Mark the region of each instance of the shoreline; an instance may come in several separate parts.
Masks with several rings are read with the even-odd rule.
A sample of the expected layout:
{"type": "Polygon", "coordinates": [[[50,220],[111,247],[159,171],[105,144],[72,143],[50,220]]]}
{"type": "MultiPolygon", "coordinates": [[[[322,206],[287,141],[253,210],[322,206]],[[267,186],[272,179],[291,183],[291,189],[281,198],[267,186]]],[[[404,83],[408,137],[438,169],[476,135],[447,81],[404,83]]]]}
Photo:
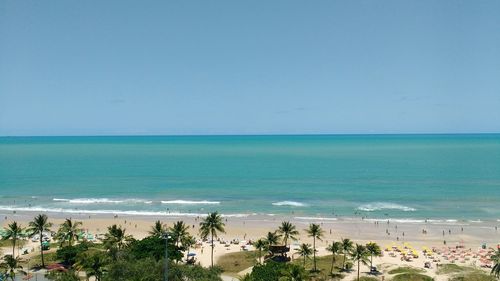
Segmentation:
{"type": "MultiPolygon", "coordinates": [[[[325,232],[325,239],[330,241],[349,236],[352,240],[369,241],[380,241],[387,243],[409,241],[433,245],[443,245],[444,240],[449,244],[462,242],[476,244],[486,243],[495,245],[500,243],[499,221],[486,221],[465,223],[440,221],[425,222],[419,221],[380,220],[356,218],[337,218],[333,219],[314,217],[294,217],[278,215],[268,216],[255,215],[250,217],[224,217],[226,225],[226,233],[220,236],[226,239],[237,238],[241,240],[248,239],[255,240],[263,236],[269,231],[275,230],[282,221],[291,221],[301,231],[300,240],[309,240],[302,232],[310,223],[319,223],[325,232]],[[422,234],[424,229],[427,234],[422,234]]],[[[24,225],[39,213],[47,214],[55,227],[66,218],[82,221],[85,229],[95,233],[106,231],[106,227],[115,224],[124,226],[134,237],[144,237],[157,219],[170,226],[173,222],[181,220],[190,226],[190,232],[198,236],[198,225],[203,216],[179,216],[175,215],[163,216],[152,216],[130,215],[61,213],[29,211],[25,212],[10,212],[0,211],[0,221],[3,227],[8,222],[15,220],[24,225]]]]}
{"type": "MultiPolygon", "coordinates": [[[[239,218],[249,220],[265,221],[270,220],[274,221],[277,217],[292,221],[326,222],[330,221],[347,222],[360,220],[373,223],[375,222],[384,223],[389,221],[390,223],[413,224],[462,226],[475,225],[493,225],[500,226],[500,219],[489,218],[485,219],[442,218],[422,218],[407,216],[409,217],[392,217],[388,216],[381,218],[360,215],[356,216],[326,216],[323,214],[311,215],[302,213],[298,214],[290,213],[292,214],[268,213],[249,213],[225,214],[215,210],[225,218],[239,218]]],[[[131,217],[141,219],[161,219],[184,218],[194,218],[206,216],[208,212],[187,212],[165,211],[138,211],[132,210],[128,211],[114,210],[88,210],[55,208],[29,207],[8,207],[0,206],[0,216],[6,216],[20,214],[35,214],[40,213],[53,214],[59,217],[65,217],[74,216],[85,217],[92,216],[105,218],[111,216],[131,217]]]]}

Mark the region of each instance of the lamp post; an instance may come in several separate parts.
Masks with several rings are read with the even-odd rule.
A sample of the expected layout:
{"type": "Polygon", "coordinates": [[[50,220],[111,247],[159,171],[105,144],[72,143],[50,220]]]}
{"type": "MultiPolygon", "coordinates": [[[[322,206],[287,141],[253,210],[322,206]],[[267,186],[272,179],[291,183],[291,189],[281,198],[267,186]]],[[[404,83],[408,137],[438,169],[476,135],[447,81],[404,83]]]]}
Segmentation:
{"type": "Polygon", "coordinates": [[[170,237],[169,233],[167,232],[165,232],[162,236],[163,239],[165,239],[165,260],[164,277],[164,281],[168,281],[168,240],[170,237]]]}

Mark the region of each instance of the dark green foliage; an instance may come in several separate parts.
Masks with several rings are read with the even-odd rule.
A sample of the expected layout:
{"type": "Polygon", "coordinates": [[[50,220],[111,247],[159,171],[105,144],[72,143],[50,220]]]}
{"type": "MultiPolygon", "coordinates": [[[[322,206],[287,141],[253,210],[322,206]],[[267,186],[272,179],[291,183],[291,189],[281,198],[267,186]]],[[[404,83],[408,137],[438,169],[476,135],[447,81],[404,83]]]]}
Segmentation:
{"type": "Polygon", "coordinates": [[[169,280],[176,281],[221,281],[220,275],[222,271],[217,267],[212,267],[208,269],[202,267],[198,265],[178,265],[172,264],[169,276],[169,280]]]}
{"type": "Polygon", "coordinates": [[[66,265],[72,267],[76,262],[77,255],[84,252],[88,250],[91,245],[92,247],[92,243],[87,242],[83,242],[75,246],[66,246],[61,248],[56,251],[56,257],[57,259],[62,261],[62,263],[66,265]]]}
{"type": "Polygon", "coordinates": [[[50,280],[61,281],[80,281],[79,277],[78,277],[76,272],[72,271],[65,272],[51,271],[45,277],[50,280]]]}
{"type": "Polygon", "coordinates": [[[119,260],[112,263],[107,267],[107,272],[102,281],[112,281],[116,280],[131,281],[139,280],[144,281],[155,281],[162,280],[163,264],[157,261],[152,258],[147,258],[138,260],[134,261],[124,260],[119,260]]]}
{"type": "MultiPolygon", "coordinates": [[[[145,281],[157,281],[162,280],[164,271],[164,265],[163,261],[157,261],[152,258],[145,258],[147,259],[135,260],[120,260],[109,265],[108,270],[102,281],[113,281],[117,280],[126,281],[134,281],[138,280],[145,281]]],[[[216,268],[206,269],[200,266],[178,265],[171,262],[169,264],[169,281],[221,281],[219,276],[220,270],[216,268]]]]}
{"type": "Polygon", "coordinates": [[[279,281],[282,277],[289,278],[294,278],[290,280],[308,280],[307,273],[304,268],[299,265],[287,263],[279,263],[271,261],[263,265],[257,265],[253,268],[252,272],[249,276],[250,280],[267,281],[279,281]]]}
{"type": "MultiPolygon", "coordinates": [[[[157,261],[164,258],[165,254],[165,240],[159,237],[155,236],[151,236],[145,238],[141,240],[137,240],[133,241],[125,251],[127,253],[132,257],[136,259],[142,259],[150,257],[154,258],[157,261]]],[[[183,248],[175,246],[174,242],[169,240],[168,249],[169,260],[182,260],[183,256],[182,249],[183,248]]]]}

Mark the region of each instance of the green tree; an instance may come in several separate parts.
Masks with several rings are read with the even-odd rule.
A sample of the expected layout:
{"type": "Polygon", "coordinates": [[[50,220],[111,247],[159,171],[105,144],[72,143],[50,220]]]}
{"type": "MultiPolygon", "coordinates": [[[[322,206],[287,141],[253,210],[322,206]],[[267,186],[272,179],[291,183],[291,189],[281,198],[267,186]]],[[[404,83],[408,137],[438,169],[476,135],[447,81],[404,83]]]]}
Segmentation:
{"type": "Polygon", "coordinates": [[[35,217],[33,221],[29,222],[29,227],[30,237],[32,237],[36,235],[39,235],[42,266],[43,267],[45,267],[44,259],[43,242],[43,232],[50,231],[50,227],[53,225],[49,222],[48,221],[48,217],[44,214],[40,214],[35,217]]]}
{"type": "Polygon", "coordinates": [[[497,249],[497,250],[494,255],[491,256],[491,260],[492,260],[494,264],[492,268],[491,273],[492,274],[497,278],[500,278],[500,249],[497,249]]]}
{"type": "Polygon", "coordinates": [[[87,242],[83,242],[74,246],[67,246],[57,249],[56,253],[56,257],[58,260],[62,260],[64,264],[70,267],[71,267],[76,263],[78,255],[88,250],[92,243],[87,242]]]}
{"type": "Polygon", "coordinates": [[[68,246],[74,245],[73,244],[73,242],[79,240],[79,235],[82,231],[81,226],[82,226],[82,222],[77,221],[75,222],[70,219],[66,219],[64,223],[62,224],[61,225],[56,235],[57,239],[62,244],[66,241],[68,241],[68,246]]]}
{"type": "Polygon", "coordinates": [[[313,270],[316,271],[317,271],[316,262],[316,239],[320,240],[321,242],[323,235],[324,231],[321,229],[320,225],[312,223],[313,224],[310,224],[308,229],[306,229],[306,231],[308,234],[308,236],[313,238],[313,270]]]}
{"type": "Polygon", "coordinates": [[[179,245],[184,238],[189,235],[188,229],[190,228],[182,221],[177,221],[170,229],[170,233],[171,237],[175,242],[176,246],[180,246],[179,245]]]}
{"type": "Polygon", "coordinates": [[[347,255],[349,255],[351,250],[353,249],[353,243],[350,239],[346,238],[341,240],[342,245],[343,261],[342,266],[343,270],[346,270],[346,259],[347,255]]]}
{"type": "MultiPolygon", "coordinates": [[[[135,240],[130,243],[126,249],[124,255],[128,257],[133,260],[139,260],[149,258],[153,258],[158,261],[164,258],[165,252],[165,240],[158,236],[150,236],[140,240],[135,240]]],[[[182,260],[183,255],[180,248],[175,245],[173,240],[168,240],[167,244],[169,260],[177,261],[178,260],[182,260]]]]}
{"type": "Polygon", "coordinates": [[[311,244],[306,244],[304,243],[300,245],[300,246],[296,251],[296,252],[299,256],[303,257],[303,265],[305,268],[306,258],[309,258],[313,251],[310,245],[311,244]]]}
{"type": "Polygon", "coordinates": [[[182,246],[185,250],[187,255],[188,253],[189,255],[190,248],[194,246],[196,244],[196,240],[194,236],[187,234],[189,235],[184,236],[181,241],[182,246]]]}
{"type": "Polygon", "coordinates": [[[251,274],[251,280],[260,281],[279,281],[281,277],[285,277],[290,268],[289,263],[280,263],[272,261],[269,261],[261,265],[257,265],[253,267],[251,274]]]}
{"type": "Polygon", "coordinates": [[[366,264],[368,263],[368,259],[369,253],[364,245],[356,244],[356,245],[351,253],[351,257],[353,261],[357,262],[357,280],[359,281],[360,277],[360,263],[366,264]]]}
{"type": "Polygon", "coordinates": [[[259,263],[262,264],[262,259],[261,261],[262,255],[262,250],[266,248],[267,244],[265,240],[263,239],[259,239],[253,243],[253,246],[258,250],[259,256],[259,263]]]}
{"type": "Polygon", "coordinates": [[[22,234],[24,230],[21,226],[21,225],[15,221],[11,223],[9,223],[7,228],[4,229],[5,233],[2,238],[2,240],[6,240],[11,239],[12,241],[12,257],[15,257],[15,248],[17,240],[22,237],[22,234]]]}
{"type": "Polygon", "coordinates": [[[278,233],[282,235],[283,239],[283,242],[284,246],[287,246],[287,243],[289,239],[294,240],[296,240],[296,235],[300,234],[299,233],[295,226],[296,225],[294,225],[288,221],[283,221],[281,225],[280,225],[278,229],[278,233]]]}
{"type": "Polygon", "coordinates": [[[79,255],[77,259],[77,265],[76,263],[78,269],[84,271],[87,277],[94,277],[96,281],[101,281],[105,273],[105,268],[108,263],[108,259],[102,252],[98,251],[88,251],[79,255]]]}
{"type": "MultiPolygon", "coordinates": [[[[106,266],[106,273],[102,281],[113,281],[117,280],[122,281],[156,281],[163,280],[162,276],[163,274],[163,261],[153,259],[149,257],[138,259],[121,259],[113,262],[106,266]]],[[[169,280],[170,281],[176,280],[170,276],[172,276],[171,272],[173,271],[172,265],[169,265],[169,280]]]]}
{"type": "Polygon", "coordinates": [[[159,237],[163,236],[164,233],[166,233],[167,227],[159,220],[157,220],[151,228],[151,229],[149,232],[150,236],[157,236],[159,237]]]}
{"type": "MultiPolygon", "coordinates": [[[[198,265],[180,265],[174,264],[171,268],[169,276],[169,280],[176,281],[222,281],[220,277],[221,271],[219,267],[204,268],[198,265]]],[[[129,281],[135,281],[134,279],[129,281]]],[[[153,280],[155,281],[159,279],[153,280]]]]}
{"type": "Polygon", "coordinates": [[[370,255],[370,270],[373,266],[373,257],[375,256],[377,257],[381,255],[382,253],[382,251],[379,245],[373,242],[371,242],[366,244],[366,249],[367,251],[370,255]]]}
{"type": "Polygon", "coordinates": [[[295,264],[289,264],[286,269],[281,271],[282,276],[279,279],[279,281],[304,281],[309,280],[309,277],[307,273],[303,267],[295,264]]]}
{"type": "Polygon", "coordinates": [[[280,235],[275,232],[268,232],[267,236],[266,237],[266,242],[267,246],[273,246],[278,245],[280,239],[280,235]]]}
{"type": "Polygon", "coordinates": [[[0,268],[4,269],[4,274],[8,277],[13,281],[15,280],[16,272],[21,272],[22,274],[26,274],[23,270],[22,272],[22,267],[20,264],[19,258],[15,258],[11,255],[5,255],[3,259],[4,261],[0,264],[0,268]]]}
{"type": "Polygon", "coordinates": [[[127,235],[126,233],[126,229],[121,227],[115,224],[109,227],[108,228],[108,233],[105,234],[104,243],[108,248],[115,248],[119,251],[129,244],[129,243],[133,241],[133,237],[131,235],[127,235]]]}
{"type": "Polygon", "coordinates": [[[214,242],[214,238],[217,238],[218,232],[225,233],[225,228],[224,230],[225,225],[220,214],[219,215],[218,212],[209,213],[207,217],[203,219],[200,223],[200,235],[204,240],[210,236],[211,240],[211,267],[213,267],[213,262],[214,242]]]}
{"type": "Polygon", "coordinates": [[[327,247],[327,251],[331,252],[332,254],[331,266],[330,270],[330,274],[334,273],[333,272],[334,265],[336,260],[336,256],[342,251],[342,244],[339,242],[333,242],[327,247]]]}

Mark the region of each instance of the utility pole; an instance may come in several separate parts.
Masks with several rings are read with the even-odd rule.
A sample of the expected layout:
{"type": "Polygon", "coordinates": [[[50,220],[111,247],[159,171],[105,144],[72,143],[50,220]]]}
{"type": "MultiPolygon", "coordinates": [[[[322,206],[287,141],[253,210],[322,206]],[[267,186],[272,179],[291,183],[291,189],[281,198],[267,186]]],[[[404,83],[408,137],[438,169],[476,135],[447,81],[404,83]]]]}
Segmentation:
{"type": "Polygon", "coordinates": [[[165,259],[164,276],[164,281],[168,281],[168,240],[170,237],[168,232],[165,232],[162,236],[163,239],[165,239],[165,259]]]}

